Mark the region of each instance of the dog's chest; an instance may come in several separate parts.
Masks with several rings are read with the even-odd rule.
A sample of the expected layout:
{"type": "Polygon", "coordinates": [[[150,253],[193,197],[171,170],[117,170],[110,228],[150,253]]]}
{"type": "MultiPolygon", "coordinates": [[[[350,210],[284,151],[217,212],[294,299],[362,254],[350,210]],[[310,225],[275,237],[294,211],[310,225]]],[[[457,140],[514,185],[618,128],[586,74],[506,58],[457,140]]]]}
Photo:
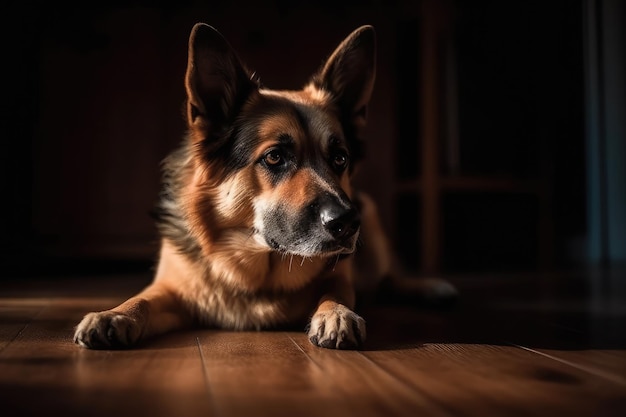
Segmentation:
{"type": "Polygon", "coordinates": [[[316,302],[319,297],[319,285],[318,281],[313,281],[301,289],[289,291],[261,291],[249,293],[244,293],[230,289],[218,284],[208,284],[198,288],[193,296],[187,297],[186,301],[194,316],[201,325],[238,330],[257,330],[295,324],[304,323],[316,307],[316,302]]]}
{"type": "Polygon", "coordinates": [[[174,291],[185,307],[201,325],[214,326],[230,329],[260,329],[293,324],[306,321],[315,308],[323,285],[323,277],[327,268],[327,261],[322,259],[305,260],[271,254],[260,255],[235,253],[220,251],[220,256],[211,256],[201,263],[193,261],[179,252],[170,242],[164,240],[156,279],[174,291]]]}

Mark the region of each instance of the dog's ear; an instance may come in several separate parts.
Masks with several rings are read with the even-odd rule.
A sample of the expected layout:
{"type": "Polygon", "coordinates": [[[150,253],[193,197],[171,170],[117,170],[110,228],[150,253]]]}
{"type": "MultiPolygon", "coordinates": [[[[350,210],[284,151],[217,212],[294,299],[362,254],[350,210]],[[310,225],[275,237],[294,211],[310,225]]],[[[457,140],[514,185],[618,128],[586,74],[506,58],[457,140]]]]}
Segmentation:
{"type": "Polygon", "coordinates": [[[345,118],[354,125],[357,129],[365,125],[368,105],[374,85],[376,69],[376,35],[373,26],[365,25],[352,32],[335,50],[325,63],[319,73],[314,76],[312,81],[316,88],[321,88],[331,93],[335,102],[340,108],[345,118]]]}
{"type": "Polygon", "coordinates": [[[238,110],[245,100],[254,89],[258,89],[258,83],[253,80],[251,74],[245,67],[231,46],[215,28],[203,23],[197,23],[192,29],[189,39],[188,62],[185,80],[185,84],[187,95],[187,121],[195,140],[199,140],[215,135],[236,116],[238,110]]]}

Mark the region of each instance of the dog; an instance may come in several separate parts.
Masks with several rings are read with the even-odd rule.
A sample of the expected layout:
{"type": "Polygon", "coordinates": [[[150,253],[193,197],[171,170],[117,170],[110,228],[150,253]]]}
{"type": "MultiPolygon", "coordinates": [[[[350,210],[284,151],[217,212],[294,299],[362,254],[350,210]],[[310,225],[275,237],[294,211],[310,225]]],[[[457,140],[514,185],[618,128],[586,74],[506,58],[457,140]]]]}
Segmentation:
{"type": "Polygon", "coordinates": [[[391,272],[393,257],[371,197],[354,189],[352,180],[364,149],[363,134],[376,74],[376,35],[373,26],[361,26],[346,37],[301,90],[287,91],[264,88],[217,29],[199,22],[191,30],[185,79],[187,132],[180,146],[164,160],[161,198],[155,211],[161,246],[154,281],[142,291],[112,310],[88,313],[76,327],[73,341],[82,347],[98,349],[127,348],[156,335],[197,325],[236,330],[261,330],[302,325],[312,345],[333,349],[360,349],[366,338],[365,320],[355,312],[356,290],[376,288],[391,272]],[[358,268],[357,246],[364,262],[358,268]]]}

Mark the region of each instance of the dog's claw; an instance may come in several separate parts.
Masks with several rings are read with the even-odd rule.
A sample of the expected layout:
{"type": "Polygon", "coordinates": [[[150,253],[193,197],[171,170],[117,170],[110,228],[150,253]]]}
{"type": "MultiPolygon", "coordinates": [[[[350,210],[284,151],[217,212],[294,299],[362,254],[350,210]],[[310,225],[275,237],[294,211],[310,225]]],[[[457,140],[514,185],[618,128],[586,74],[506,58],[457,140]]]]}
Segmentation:
{"type": "Polygon", "coordinates": [[[75,329],[74,342],[83,347],[95,349],[120,348],[125,348],[135,343],[139,338],[141,332],[138,323],[131,317],[109,311],[95,313],[88,313],[75,329]]]}
{"type": "Polygon", "coordinates": [[[309,339],[312,344],[321,347],[332,349],[357,349],[361,346],[365,339],[365,323],[362,318],[343,305],[339,304],[330,310],[316,313],[311,320],[308,330],[309,339]]]}

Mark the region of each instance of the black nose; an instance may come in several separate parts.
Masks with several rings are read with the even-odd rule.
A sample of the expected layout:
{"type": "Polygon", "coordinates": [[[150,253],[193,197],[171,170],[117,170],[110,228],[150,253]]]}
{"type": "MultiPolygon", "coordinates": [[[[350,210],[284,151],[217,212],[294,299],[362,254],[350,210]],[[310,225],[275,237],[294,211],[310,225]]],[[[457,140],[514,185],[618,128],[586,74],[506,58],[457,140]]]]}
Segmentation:
{"type": "Polygon", "coordinates": [[[338,200],[331,197],[324,199],[319,208],[321,222],[325,229],[337,240],[347,239],[356,233],[360,225],[360,220],[358,212],[355,207],[350,204],[343,204],[338,200]]]}

